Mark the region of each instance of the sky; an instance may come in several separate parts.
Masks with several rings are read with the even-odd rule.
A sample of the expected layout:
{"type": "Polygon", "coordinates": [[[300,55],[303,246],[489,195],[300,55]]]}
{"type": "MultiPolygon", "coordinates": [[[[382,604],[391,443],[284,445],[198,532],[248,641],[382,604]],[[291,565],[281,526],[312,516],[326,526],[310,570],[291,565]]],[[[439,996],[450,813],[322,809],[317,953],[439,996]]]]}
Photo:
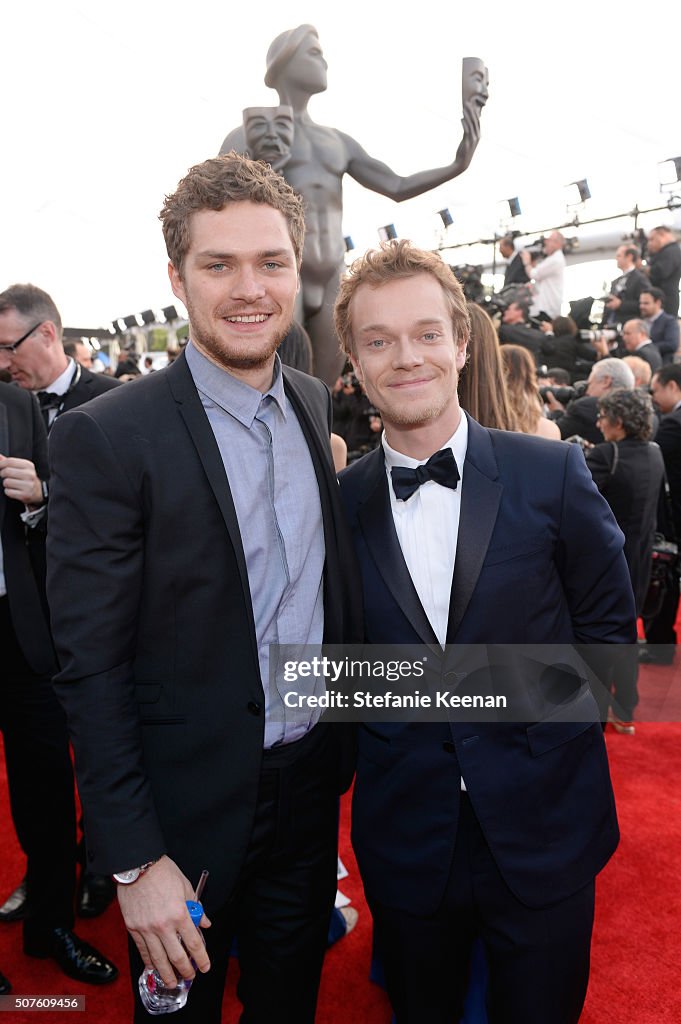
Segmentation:
{"type": "MultiPolygon", "coordinates": [[[[394,222],[400,235],[432,249],[442,241],[438,210],[448,206],[455,220],[445,240],[454,243],[492,236],[510,226],[506,199],[518,195],[523,213],[512,226],[530,232],[566,222],[565,184],[587,177],[593,198],[577,213],[581,220],[665,204],[659,189],[659,161],[681,154],[680,77],[672,43],[681,30],[681,5],[652,0],[638,20],[582,0],[550,9],[537,3],[525,9],[496,0],[466,4],[423,0],[403,14],[394,2],[347,0],[335,5],[289,0],[230,5],[207,0],[117,0],[36,0],[31,4],[14,4],[3,13],[4,53],[0,68],[4,154],[0,167],[1,225],[0,290],[17,281],[30,281],[51,292],[68,326],[101,327],[118,317],[173,304],[158,213],[164,198],[191,165],[217,153],[226,134],[240,123],[243,107],[276,104],[276,93],[263,85],[267,47],[278,33],[306,22],[316,25],[329,67],[327,91],[310,100],[312,118],[351,134],[370,153],[403,175],[451,162],[461,136],[461,58],[480,55],[490,69],[490,99],[482,117],[482,139],[468,172],[452,182],[399,206],[344,179],[344,230],[361,250],[378,242],[377,227],[394,222]]],[[[573,270],[567,285],[575,299],[617,274],[613,260],[573,270]]],[[[598,230],[612,232],[613,250],[633,221],[629,217],[598,230]]],[[[681,221],[666,211],[641,218],[642,226],[681,221]]],[[[453,251],[447,261],[465,263],[476,252],[453,251]]]]}

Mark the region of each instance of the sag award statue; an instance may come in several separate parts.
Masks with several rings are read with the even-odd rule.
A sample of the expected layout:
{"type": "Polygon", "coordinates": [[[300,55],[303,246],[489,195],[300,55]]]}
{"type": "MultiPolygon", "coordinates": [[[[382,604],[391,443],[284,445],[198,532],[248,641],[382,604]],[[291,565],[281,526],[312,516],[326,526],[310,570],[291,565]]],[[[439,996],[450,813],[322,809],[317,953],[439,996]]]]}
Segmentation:
{"type": "Polygon", "coordinates": [[[313,123],[307,109],[310,97],[327,89],[327,66],[315,27],[306,24],[278,35],[267,52],[265,84],[277,90],[280,106],[245,109],[243,124],[228,134],[220,150],[221,154],[234,150],[271,163],[304,198],[307,228],[301,276],[301,293],[296,317],[304,324],[312,340],[315,374],[331,386],[335,382],[343,362],[333,328],[332,311],[340,277],[344,269],[344,246],[342,230],[342,179],[345,172],[362,185],[397,202],[415,197],[460,175],[469,165],[480,139],[480,115],[488,97],[488,72],[479,58],[464,58],[462,72],[463,136],[452,164],[403,176],[368,154],[349,134],[313,123]]]}

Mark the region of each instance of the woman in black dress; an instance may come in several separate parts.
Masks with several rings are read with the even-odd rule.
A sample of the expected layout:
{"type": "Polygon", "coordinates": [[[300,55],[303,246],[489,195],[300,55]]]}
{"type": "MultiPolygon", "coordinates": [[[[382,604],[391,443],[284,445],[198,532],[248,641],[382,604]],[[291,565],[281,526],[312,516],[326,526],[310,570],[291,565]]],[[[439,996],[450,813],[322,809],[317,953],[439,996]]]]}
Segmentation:
{"type": "MultiPolygon", "coordinates": [[[[625,538],[624,551],[628,566],[635,598],[637,615],[641,614],[650,578],[653,536],[656,529],[658,509],[664,478],[664,463],[658,446],[650,441],[653,429],[653,408],[650,396],[640,389],[627,390],[617,389],[599,399],[599,427],[606,441],[586,451],[586,460],[598,488],[609,504],[625,538]]],[[[638,700],[636,651],[628,652],[616,674],[613,709],[610,713],[610,720],[618,732],[634,734],[633,713],[638,700]]]]}

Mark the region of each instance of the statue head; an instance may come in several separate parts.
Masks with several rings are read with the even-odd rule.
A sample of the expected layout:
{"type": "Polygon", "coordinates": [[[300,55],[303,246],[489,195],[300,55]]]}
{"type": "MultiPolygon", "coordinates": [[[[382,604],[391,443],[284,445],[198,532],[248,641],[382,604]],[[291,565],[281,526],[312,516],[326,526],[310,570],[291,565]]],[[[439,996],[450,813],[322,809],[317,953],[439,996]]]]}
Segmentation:
{"type": "Polygon", "coordinates": [[[317,31],[312,25],[304,24],[278,35],[267,50],[265,84],[277,90],[282,103],[286,103],[292,88],[311,95],[324,91],[327,87],[327,64],[323,55],[317,31]]]}
{"type": "Polygon", "coordinates": [[[482,59],[475,57],[467,57],[462,59],[462,106],[472,103],[477,107],[479,113],[488,101],[489,72],[482,59]]]}
{"type": "Polygon", "coordinates": [[[290,159],[294,133],[293,109],[289,106],[282,105],[277,107],[252,107],[243,109],[243,121],[246,144],[253,159],[266,162],[279,173],[290,159]]]}

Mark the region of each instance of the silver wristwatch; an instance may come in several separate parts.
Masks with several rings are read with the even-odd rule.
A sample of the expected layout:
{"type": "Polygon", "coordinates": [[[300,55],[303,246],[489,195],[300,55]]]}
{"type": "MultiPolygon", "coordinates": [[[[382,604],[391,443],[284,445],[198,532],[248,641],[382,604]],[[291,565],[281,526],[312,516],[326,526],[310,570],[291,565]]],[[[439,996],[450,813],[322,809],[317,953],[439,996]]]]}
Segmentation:
{"type": "Polygon", "coordinates": [[[124,885],[128,885],[136,882],[141,875],[157,862],[155,859],[140,866],[121,872],[113,874],[113,879],[117,882],[124,885]]]}

